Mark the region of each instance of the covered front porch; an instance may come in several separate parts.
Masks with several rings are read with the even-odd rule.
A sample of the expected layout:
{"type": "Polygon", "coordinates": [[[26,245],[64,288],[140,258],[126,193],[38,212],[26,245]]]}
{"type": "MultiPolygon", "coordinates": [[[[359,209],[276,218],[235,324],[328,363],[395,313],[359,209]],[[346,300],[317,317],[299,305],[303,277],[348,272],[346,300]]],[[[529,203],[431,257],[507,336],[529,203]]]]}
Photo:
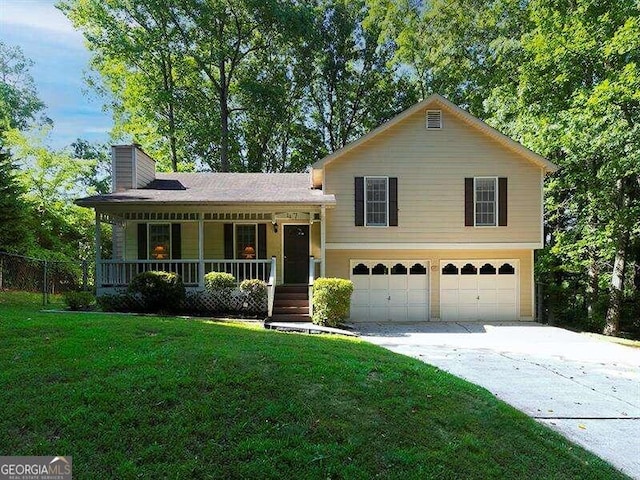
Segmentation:
{"type": "Polygon", "coordinates": [[[324,260],[325,243],[324,226],[325,206],[303,210],[295,207],[275,206],[270,209],[258,209],[219,208],[215,210],[200,208],[182,208],[166,206],[146,207],[96,209],[96,246],[101,245],[102,223],[112,224],[112,258],[102,258],[101,249],[96,247],[96,287],[98,295],[112,292],[127,286],[136,274],[146,271],[171,271],[179,274],[188,289],[204,289],[204,276],[211,271],[232,273],[238,283],[248,279],[260,279],[271,285],[312,283],[314,278],[324,275],[324,260]]]}

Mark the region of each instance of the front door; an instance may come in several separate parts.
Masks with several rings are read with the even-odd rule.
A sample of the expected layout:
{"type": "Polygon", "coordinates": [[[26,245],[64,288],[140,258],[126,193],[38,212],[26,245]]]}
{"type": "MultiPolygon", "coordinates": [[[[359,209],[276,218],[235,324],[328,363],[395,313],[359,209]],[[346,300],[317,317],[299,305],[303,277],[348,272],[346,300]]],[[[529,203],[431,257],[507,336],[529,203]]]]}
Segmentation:
{"type": "Polygon", "coordinates": [[[309,225],[288,225],[284,224],[284,283],[291,284],[306,284],[308,281],[309,259],[309,225]]]}

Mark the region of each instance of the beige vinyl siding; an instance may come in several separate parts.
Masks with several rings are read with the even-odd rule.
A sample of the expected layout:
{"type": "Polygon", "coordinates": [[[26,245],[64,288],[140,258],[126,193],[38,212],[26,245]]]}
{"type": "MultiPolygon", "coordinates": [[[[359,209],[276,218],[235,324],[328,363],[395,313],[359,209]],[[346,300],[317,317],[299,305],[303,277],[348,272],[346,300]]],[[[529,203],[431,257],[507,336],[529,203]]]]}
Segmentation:
{"type": "Polygon", "coordinates": [[[324,193],[336,194],[337,206],[327,210],[327,242],[397,242],[416,243],[541,242],[541,212],[542,204],[540,184],[541,169],[449,113],[443,110],[443,128],[439,130],[425,130],[425,111],[411,116],[326,166],[324,181],[324,193]],[[386,176],[398,178],[399,227],[354,227],[354,178],[359,176],[386,176]],[[508,227],[477,228],[464,226],[464,178],[476,176],[508,177],[508,227]]]}
{"type": "Polygon", "coordinates": [[[155,162],[147,154],[140,150],[136,149],[136,188],[141,188],[147,185],[155,179],[155,162]]]}
{"type": "Polygon", "coordinates": [[[199,255],[198,226],[198,222],[181,223],[181,251],[182,259],[198,259],[199,255]]]}
{"type": "Polygon", "coordinates": [[[127,260],[133,260],[137,259],[138,253],[137,224],[132,222],[127,222],[125,229],[125,249],[123,257],[127,260]]]}
{"type": "Polygon", "coordinates": [[[204,222],[204,255],[206,259],[224,259],[224,228],[222,223],[204,222]]]}
{"type": "Polygon", "coordinates": [[[114,169],[113,176],[114,180],[113,191],[119,191],[133,188],[132,148],[129,146],[114,146],[112,152],[114,164],[114,169]]]}
{"type": "Polygon", "coordinates": [[[321,249],[321,224],[317,222],[310,225],[311,233],[311,255],[315,257],[316,260],[322,258],[321,249]]]}
{"type": "Polygon", "coordinates": [[[350,260],[415,260],[419,259],[429,261],[431,266],[430,275],[430,295],[431,319],[437,319],[440,315],[440,283],[440,260],[464,260],[485,259],[500,260],[519,260],[519,278],[520,282],[519,297],[520,319],[529,319],[533,318],[532,303],[532,283],[533,279],[531,250],[368,250],[364,251],[352,250],[327,250],[326,276],[350,279],[350,260]]]}
{"type": "Polygon", "coordinates": [[[114,225],[112,228],[112,255],[113,259],[120,260],[124,260],[124,253],[123,249],[125,240],[125,232],[122,226],[114,225]]]}

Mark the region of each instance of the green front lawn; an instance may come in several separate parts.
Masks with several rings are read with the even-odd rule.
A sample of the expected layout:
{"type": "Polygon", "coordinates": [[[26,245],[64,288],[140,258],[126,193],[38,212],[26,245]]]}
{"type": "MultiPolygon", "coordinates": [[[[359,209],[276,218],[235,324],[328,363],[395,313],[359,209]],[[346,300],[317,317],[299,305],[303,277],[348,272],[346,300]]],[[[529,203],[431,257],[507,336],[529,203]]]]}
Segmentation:
{"type": "Polygon", "coordinates": [[[94,314],[41,313],[27,298],[0,293],[0,455],[73,455],[74,478],[294,478],[419,478],[530,478],[585,479],[626,478],[612,467],[493,397],[489,392],[427,365],[355,339],[277,333],[252,326],[183,319],[94,314]]]}

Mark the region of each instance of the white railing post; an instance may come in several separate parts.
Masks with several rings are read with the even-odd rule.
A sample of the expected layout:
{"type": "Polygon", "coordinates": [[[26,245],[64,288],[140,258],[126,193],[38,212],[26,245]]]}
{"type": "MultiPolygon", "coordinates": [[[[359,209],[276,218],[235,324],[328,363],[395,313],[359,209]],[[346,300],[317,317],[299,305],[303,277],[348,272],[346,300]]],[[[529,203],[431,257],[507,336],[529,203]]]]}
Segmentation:
{"type": "Polygon", "coordinates": [[[309,256],[309,267],[308,288],[309,310],[309,317],[311,318],[313,314],[313,288],[315,273],[315,260],[314,256],[309,256]]]}
{"type": "Polygon", "coordinates": [[[198,237],[199,241],[198,248],[199,259],[198,266],[198,285],[199,289],[204,290],[204,226],[203,215],[201,212],[198,224],[198,230],[199,232],[198,237]]]}
{"type": "Polygon", "coordinates": [[[95,257],[96,261],[95,274],[95,283],[96,291],[102,287],[102,270],[101,247],[101,227],[100,214],[96,210],[95,217],[95,257]]]}
{"type": "Polygon", "coordinates": [[[277,279],[276,270],[276,257],[272,255],[271,260],[271,264],[268,282],[267,286],[268,290],[268,317],[270,318],[273,313],[273,308],[275,296],[275,288],[277,279]]]}

